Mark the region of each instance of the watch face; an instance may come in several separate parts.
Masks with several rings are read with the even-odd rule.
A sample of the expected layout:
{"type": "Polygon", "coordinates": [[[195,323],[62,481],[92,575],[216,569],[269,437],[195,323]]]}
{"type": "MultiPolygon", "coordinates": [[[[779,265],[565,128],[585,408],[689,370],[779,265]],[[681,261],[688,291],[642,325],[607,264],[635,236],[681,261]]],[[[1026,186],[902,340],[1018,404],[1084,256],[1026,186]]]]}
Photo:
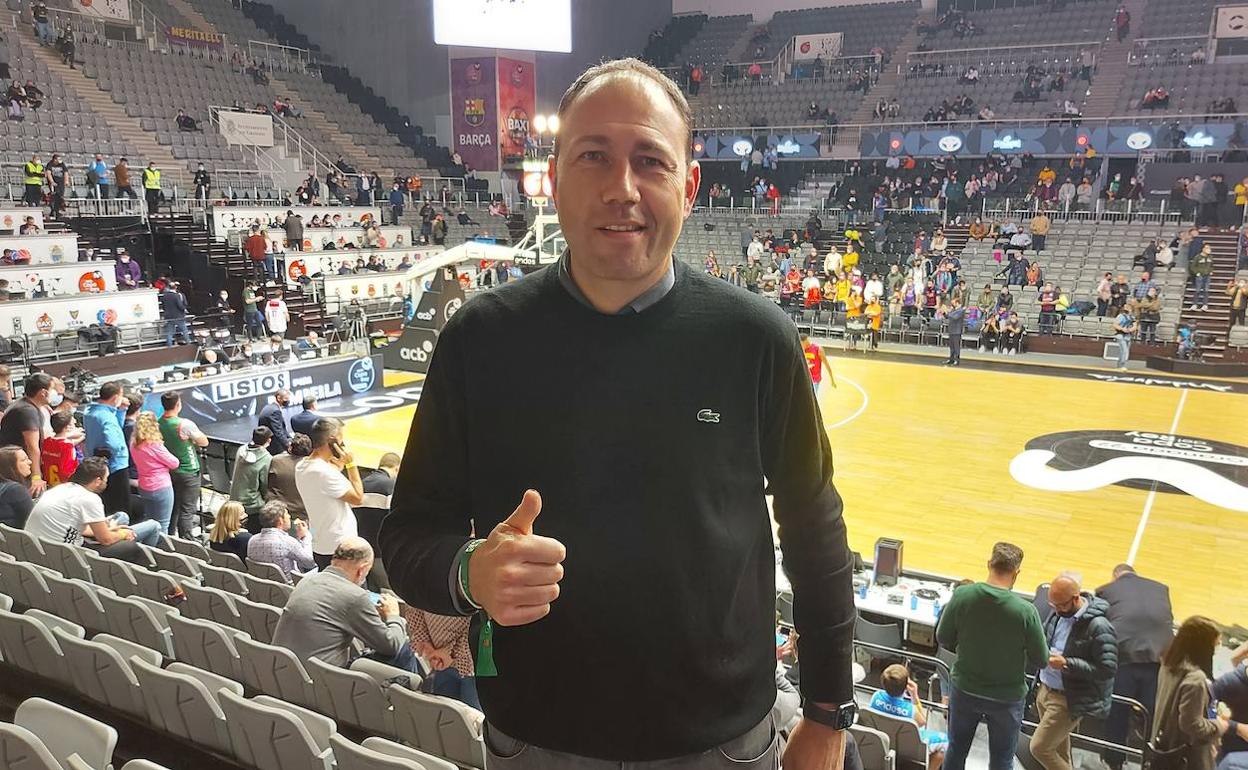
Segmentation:
{"type": "Polygon", "coordinates": [[[840,706],[837,711],[836,718],[836,725],[837,729],[847,729],[852,726],[856,722],[858,711],[857,705],[853,701],[840,706]]]}

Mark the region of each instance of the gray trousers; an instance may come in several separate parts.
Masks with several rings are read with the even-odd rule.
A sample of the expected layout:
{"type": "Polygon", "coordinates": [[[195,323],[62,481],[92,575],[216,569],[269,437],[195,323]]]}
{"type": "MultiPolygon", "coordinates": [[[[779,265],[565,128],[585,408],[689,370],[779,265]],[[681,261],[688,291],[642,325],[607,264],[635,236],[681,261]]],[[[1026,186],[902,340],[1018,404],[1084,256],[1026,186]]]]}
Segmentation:
{"type": "Polygon", "coordinates": [[[778,770],[780,765],[779,734],[770,715],[742,736],[703,753],[673,759],[637,762],[624,762],[595,759],[538,748],[508,736],[487,723],[484,732],[487,770],[778,770]]]}

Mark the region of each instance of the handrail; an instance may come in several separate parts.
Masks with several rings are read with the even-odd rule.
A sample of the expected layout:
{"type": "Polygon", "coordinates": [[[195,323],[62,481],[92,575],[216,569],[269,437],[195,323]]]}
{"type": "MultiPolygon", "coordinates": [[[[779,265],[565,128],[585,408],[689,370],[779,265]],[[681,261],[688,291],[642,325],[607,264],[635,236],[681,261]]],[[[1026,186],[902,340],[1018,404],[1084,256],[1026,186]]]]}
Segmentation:
{"type": "Polygon", "coordinates": [[[1099,41],[1086,41],[1082,42],[1062,42],[1043,44],[988,46],[968,48],[934,50],[924,51],[915,51],[906,54],[907,63],[913,58],[923,58],[946,54],[957,54],[974,52],[1015,51],[1033,49],[1066,48],[1073,47],[1078,48],[1099,47],[1103,44],[1099,41]]]}
{"type": "Polygon", "coordinates": [[[1205,52],[1205,62],[1212,60],[1211,39],[1206,35],[1187,35],[1183,36],[1170,36],[1147,38],[1136,38],[1127,52],[1127,63],[1136,66],[1146,62],[1151,56],[1159,58],[1163,55],[1159,52],[1153,53],[1155,47],[1160,48],[1171,47],[1172,51],[1166,52],[1165,56],[1169,60],[1169,53],[1174,52],[1181,57],[1179,61],[1184,64],[1194,64],[1189,59],[1192,54],[1199,50],[1205,52]],[[1178,44],[1181,40],[1197,45],[1185,46],[1186,50],[1179,50],[1178,44]]]}
{"type": "Polygon", "coordinates": [[[249,39],[246,44],[248,60],[265,62],[270,70],[274,69],[273,62],[278,61],[283,63],[282,71],[295,71],[288,65],[292,60],[300,64],[302,70],[306,71],[309,65],[323,63],[328,59],[322,53],[315,52],[310,49],[259,40],[249,39]],[[272,52],[277,52],[280,56],[275,56],[272,52]],[[262,53],[257,55],[257,49],[262,53]]]}

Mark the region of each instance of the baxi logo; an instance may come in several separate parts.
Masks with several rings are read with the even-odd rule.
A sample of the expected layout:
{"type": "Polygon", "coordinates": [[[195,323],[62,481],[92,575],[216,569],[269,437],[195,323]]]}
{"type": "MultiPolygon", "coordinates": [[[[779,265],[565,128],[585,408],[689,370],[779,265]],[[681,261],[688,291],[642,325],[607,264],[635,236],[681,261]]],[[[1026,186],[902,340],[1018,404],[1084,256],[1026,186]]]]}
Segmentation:
{"type": "Polygon", "coordinates": [[[352,363],[347,374],[348,387],[355,393],[364,393],[372,389],[376,380],[376,368],[371,358],[361,358],[352,363]]]}
{"type": "Polygon", "coordinates": [[[1185,493],[1210,504],[1231,510],[1248,512],[1248,448],[1227,443],[1194,437],[1139,431],[1074,431],[1044,435],[1029,441],[1024,450],[1011,461],[1010,471],[1015,480],[1032,488],[1056,492],[1078,492],[1095,490],[1111,484],[1133,488],[1172,493],[1185,493]]]}

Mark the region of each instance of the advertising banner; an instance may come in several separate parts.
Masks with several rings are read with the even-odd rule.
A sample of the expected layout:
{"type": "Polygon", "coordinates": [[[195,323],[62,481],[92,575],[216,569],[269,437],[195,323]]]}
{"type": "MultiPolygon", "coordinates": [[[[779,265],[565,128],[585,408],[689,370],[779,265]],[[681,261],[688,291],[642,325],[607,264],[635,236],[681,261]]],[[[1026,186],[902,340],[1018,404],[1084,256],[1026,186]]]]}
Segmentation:
{"type": "Polygon", "coordinates": [[[116,325],[155,320],[159,318],[157,291],[153,289],[138,289],[130,291],[101,294],[82,294],[0,303],[0,334],[28,334],[79,329],[95,323],[106,323],[116,325]]]}
{"type": "Polygon", "coordinates": [[[106,22],[130,22],[132,18],[129,0],[74,0],[72,9],[85,15],[96,17],[106,22]]]}
{"type": "Polygon", "coordinates": [[[268,115],[220,110],[218,116],[220,133],[229,144],[269,147],[274,146],[273,118],[268,115]]]}
{"type": "Polygon", "coordinates": [[[220,51],[224,50],[224,41],[221,35],[213,32],[206,32],[190,28],[183,27],[167,26],[165,31],[167,41],[172,45],[176,45],[220,51]]]}
{"type": "MultiPolygon", "coordinates": [[[[335,249],[341,249],[347,242],[361,246],[362,229],[358,227],[351,228],[307,229],[305,226],[303,247],[305,251],[324,251],[327,245],[333,244],[335,249]]],[[[411,246],[413,242],[411,228],[404,226],[380,226],[378,247],[384,249],[411,246]]],[[[286,245],[284,237],[281,242],[286,245]]]]}
{"type": "Polygon", "coordinates": [[[115,261],[105,261],[64,263],[56,265],[24,266],[10,266],[0,267],[0,278],[9,281],[9,291],[24,291],[29,299],[39,295],[50,297],[80,294],[95,294],[117,290],[115,261]]]}
{"type": "Polygon", "coordinates": [[[501,56],[497,60],[498,70],[499,140],[500,156],[504,165],[515,164],[523,159],[526,145],[535,132],[532,126],[532,118],[536,111],[535,78],[535,63],[501,56]]]}
{"type": "Polygon", "coordinates": [[[327,216],[336,227],[348,228],[359,225],[365,221],[379,221],[379,210],[372,207],[315,206],[265,207],[213,206],[212,211],[213,232],[218,241],[227,241],[230,230],[245,230],[256,224],[266,227],[275,227],[279,219],[284,219],[288,210],[300,214],[304,222],[306,239],[309,233],[308,226],[314,216],[322,220],[327,216]]]}
{"type": "Polygon", "coordinates": [[[496,60],[490,56],[449,59],[453,149],[460,154],[466,166],[481,172],[499,171],[499,159],[495,127],[498,123],[498,106],[495,77],[496,60]]]}
{"type": "Polygon", "coordinates": [[[769,147],[775,148],[779,160],[792,159],[815,159],[820,157],[819,147],[821,135],[814,131],[794,134],[770,134],[763,136],[725,135],[693,136],[693,158],[698,159],[722,159],[739,161],[752,153],[756,145],[760,150],[769,147]]]}
{"type": "Polygon", "coordinates": [[[66,262],[76,262],[78,258],[77,236],[73,234],[58,234],[54,235],[22,236],[0,236],[0,254],[5,249],[16,250],[19,261],[27,261],[31,264],[58,264],[66,262]]]}
{"type": "Polygon", "coordinates": [[[41,209],[23,208],[8,209],[0,207],[0,235],[17,235],[18,230],[25,222],[26,217],[33,217],[35,224],[43,229],[43,214],[41,209]]]}
{"type": "Polygon", "coordinates": [[[413,265],[418,264],[432,255],[443,252],[443,247],[428,247],[419,249],[411,249],[361,250],[306,252],[301,253],[289,252],[285,255],[285,279],[288,284],[298,284],[301,278],[314,276],[319,274],[327,278],[340,278],[354,277],[384,280],[388,274],[383,272],[375,272],[357,276],[346,275],[338,277],[338,270],[344,263],[354,268],[362,258],[366,263],[371,255],[376,255],[389,271],[395,271],[406,255],[413,265]]]}
{"type": "Polygon", "coordinates": [[[798,61],[811,60],[821,57],[824,61],[841,56],[843,34],[839,32],[830,33],[799,35],[794,37],[794,60],[798,61]]]}
{"type": "Polygon", "coordinates": [[[1216,9],[1215,38],[1243,38],[1248,37],[1248,6],[1238,5],[1236,6],[1221,6],[1216,9]]]}
{"type": "Polygon", "coordinates": [[[300,403],[304,397],[314,397],[321,401],[373,391],[382,387],[382,364],[380,354],[369,357],[343,357],[308,361],[264,367],[254,367],[213,377],[176,383],[160,383],[144,398],[144,408],[161,415],[160,394],[174,389],[182,394],[182,415],[201,425],[257,415],[278,389],[291,390],[293,403],[300,403]]]}

